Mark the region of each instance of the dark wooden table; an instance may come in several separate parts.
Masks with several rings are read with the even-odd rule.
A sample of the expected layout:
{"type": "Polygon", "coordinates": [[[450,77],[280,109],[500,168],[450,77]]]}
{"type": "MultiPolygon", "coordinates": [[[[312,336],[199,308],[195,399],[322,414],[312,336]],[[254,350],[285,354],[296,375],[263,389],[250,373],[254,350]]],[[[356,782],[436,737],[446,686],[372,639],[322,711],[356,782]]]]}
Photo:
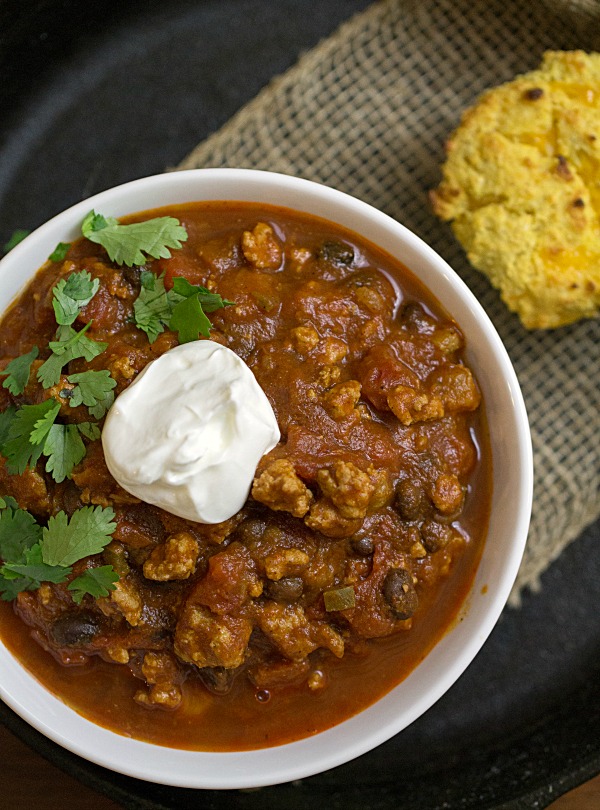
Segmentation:
{"type": "MultiPolygon", "coordinates": [[[[108,798],[89,789],[51,764],[24,744],[5,728],[0,725],[0,810],[30,810],[35,807],[44,810],[62,810],[66,807],[94,810],[117,810],[119,806],[108,798]]],[[[552,804],[549,810],[600,810],[600,780],[599,776],[565,795],[552,804]]]]}

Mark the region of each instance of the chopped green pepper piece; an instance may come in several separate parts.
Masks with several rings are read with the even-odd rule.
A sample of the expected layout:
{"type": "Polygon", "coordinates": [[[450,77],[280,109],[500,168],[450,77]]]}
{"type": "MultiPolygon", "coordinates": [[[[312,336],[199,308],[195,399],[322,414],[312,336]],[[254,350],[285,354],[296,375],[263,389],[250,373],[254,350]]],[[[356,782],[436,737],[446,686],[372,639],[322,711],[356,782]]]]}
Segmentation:
{"type": "Polygon", "coordinates": [[[327,612],[339,611],[349,609],[355,607],[355,592],[353,586],[349,586],[324,592],[324,598],[325,608],[327,612]]]}

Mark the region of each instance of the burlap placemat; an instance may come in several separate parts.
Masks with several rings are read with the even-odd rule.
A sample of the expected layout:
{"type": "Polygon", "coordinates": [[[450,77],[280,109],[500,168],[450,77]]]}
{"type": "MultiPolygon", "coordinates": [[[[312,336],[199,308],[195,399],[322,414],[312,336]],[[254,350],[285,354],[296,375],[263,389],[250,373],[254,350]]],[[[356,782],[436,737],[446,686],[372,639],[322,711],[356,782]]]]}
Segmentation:
{"type": "Polygon", "coordinates": [[[588,321],[555,331],[527,333],[483,277],[470,267],[448,228],[435,219],[428,204],[428,191],[439,183],[444,141],[459,121],[461,112],[486,88],[510,79],[517,73],[536,68],[545,49],[600,50],[600,1],[596,0],[387,0],[373,4],[304,56],[295,67],[276,79],[219,131],[193,151],[178,168],[230,166],[280,171],[327,183],[373,204],[415,231],[441,253],[474,291],[496,326],[510,354],[522,386],[530,418],[535,458],[534,510],[528,544],[510,603],[517,606],[523,587],[538,588],[540,574],[581,531],[600,514],[599,480],[600,386],[599,372],[600,320],[588,321]]]}

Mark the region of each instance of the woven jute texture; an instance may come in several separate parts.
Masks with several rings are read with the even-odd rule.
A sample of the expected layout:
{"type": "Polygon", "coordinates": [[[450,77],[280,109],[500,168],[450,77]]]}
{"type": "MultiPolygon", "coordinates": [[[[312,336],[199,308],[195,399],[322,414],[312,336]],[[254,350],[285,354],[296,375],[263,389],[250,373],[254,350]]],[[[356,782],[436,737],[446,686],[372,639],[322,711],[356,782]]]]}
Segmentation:
{"type": "Polygon", "coordinates": [[[485,89],[536,67],[546,49],[600,51],[600,0],[386,0],[369,7],[301,58],[297,65],[276,79],[221,129],[191,153],[178,168],[207,167],[248,167],[287,173],[326,183],[363,199],[400,221],[429,242],[467,282],[491,317],[508,350],[522,386],[531,424],[535,461],[534,511],[526,552],[510,602],[518,606],[523,587],[538,588],[540,574],[600,512],[600,356],[600,320],[590,320],[551,332],[526,332],[481,274],[471,268],[448,228],[435,219],[428,204],[428,191],[439,183],[444,141],[459,122],[461,112],[485,89]]]}

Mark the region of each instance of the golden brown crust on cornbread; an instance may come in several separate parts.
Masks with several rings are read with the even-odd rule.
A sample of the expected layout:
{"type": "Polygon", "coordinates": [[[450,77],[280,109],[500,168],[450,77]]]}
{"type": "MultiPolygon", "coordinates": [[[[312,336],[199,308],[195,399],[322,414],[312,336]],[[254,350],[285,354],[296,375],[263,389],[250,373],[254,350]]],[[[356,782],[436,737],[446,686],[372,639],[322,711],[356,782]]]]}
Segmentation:
{"type": "Polygon", "coordinates": [[[546,52],[540,68],[483,94],[476,105],[464,113],[461,124],[448,141],[442,183],[431,195],[434,211],[444,220],[451,221],[454,233],[465,249],[472,264],[488,276],[510,309],[518,313],[527,329],[558,327],[597,314],[600,307],[600,55],[575,52],[546,52]]]}

